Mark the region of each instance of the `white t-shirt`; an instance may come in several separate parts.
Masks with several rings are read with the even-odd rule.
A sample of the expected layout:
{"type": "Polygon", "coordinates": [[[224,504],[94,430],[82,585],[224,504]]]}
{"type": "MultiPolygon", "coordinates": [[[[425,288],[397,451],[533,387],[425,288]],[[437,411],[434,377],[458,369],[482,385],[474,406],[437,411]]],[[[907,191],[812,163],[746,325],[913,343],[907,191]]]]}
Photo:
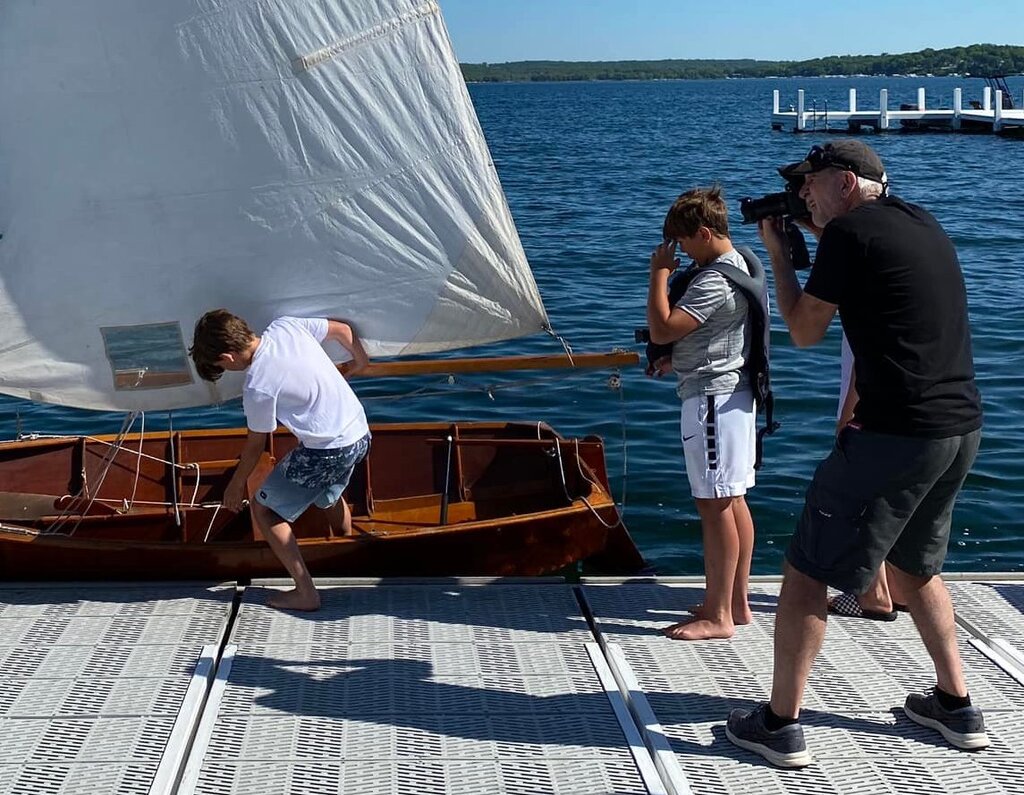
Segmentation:
{"type": "Polygon", "coordinates": [[[271,323],[263,333],[246,376],[243,392],[243,406],[249,430],[259,433],[269,433],[275,431],[279,422],[289,429],[306,447],[316,449],[339,448],[355,443],[369,431],[363,407],[320,343],[327,337],[328,321],[322,317],[314,319],[281,317],[271,323]]]}

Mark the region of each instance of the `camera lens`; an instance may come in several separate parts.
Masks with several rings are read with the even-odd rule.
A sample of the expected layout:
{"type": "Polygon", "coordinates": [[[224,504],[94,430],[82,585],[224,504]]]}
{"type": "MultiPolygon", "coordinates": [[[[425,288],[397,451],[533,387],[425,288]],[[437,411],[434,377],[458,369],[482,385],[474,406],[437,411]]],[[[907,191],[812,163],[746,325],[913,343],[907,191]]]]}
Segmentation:
{"type": "Polygon", "coordinates": [[[740,209],[744,224],[752,224],[769,217],[780,217],[803,218],[809,217],[810,213],[805,202],[794,192],[788,190],[771,194],[755,199],[747,197],[740,200],[740,209]]]}

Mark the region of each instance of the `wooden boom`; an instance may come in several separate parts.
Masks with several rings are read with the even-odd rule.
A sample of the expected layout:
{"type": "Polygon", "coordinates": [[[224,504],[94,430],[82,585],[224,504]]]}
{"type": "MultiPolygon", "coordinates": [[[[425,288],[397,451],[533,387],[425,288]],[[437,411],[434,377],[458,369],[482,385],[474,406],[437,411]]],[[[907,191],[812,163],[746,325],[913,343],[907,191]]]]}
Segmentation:
{"type": "MultiPolygon", "coordinates": [[[[522,370],[612,368],[639,365],[639,355],[635,352],[623,351],[621,352],[575,354],[570,358],[565,355],[530,355],[503,357],[436,359],[426,360],[390,361],[371,362],[365,369],[351,375],[359,377],[407,376],[446,373],[477,373],[522,370]]],[[[337,365],[342,373],[347,375],[348,363],[337,365]]]]}

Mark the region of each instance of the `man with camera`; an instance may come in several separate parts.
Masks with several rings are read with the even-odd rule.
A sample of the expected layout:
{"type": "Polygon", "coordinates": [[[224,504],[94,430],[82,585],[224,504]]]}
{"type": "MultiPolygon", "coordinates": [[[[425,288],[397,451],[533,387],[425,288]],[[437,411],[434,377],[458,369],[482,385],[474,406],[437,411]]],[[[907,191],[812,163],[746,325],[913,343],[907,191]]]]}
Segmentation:
{"type": "Polygon", "coordinates": [[[973,463],[980,439],[982,412],[975,381],[964,281],[953,245],[937,221],[923,209],[887,195],[887,179],[878,154],[860,141],[849,139],[813,147],[804,160],[779,169],[782,176],[796,185],[811,214],[809,228],[820,239],[814,263],[803,290],[797,279],[781,217],[760,219],[759,230],[773,264],[778,306],[797,347],[819,343],[837,310],[853,352],[859,398],[852,421],[839,434],[832,452],[816,470],[786,556],[785,574],[776,617],[772,698],[751,711],[736,710],[728,717],[728,739],[780,766],[800,767],[811,763],[798,717],[807,678],[825,635],[828,586],[855,593],[864,592],[885,559],[937,670],[937,685],[929,695],[908,695],[903,709],[910,720],[936,730],[958,749],[979,749],[989,745],[981,710],[971,705],[958,651],[952,603],[939,574],[946,554],[954,501],[973,463]]]}

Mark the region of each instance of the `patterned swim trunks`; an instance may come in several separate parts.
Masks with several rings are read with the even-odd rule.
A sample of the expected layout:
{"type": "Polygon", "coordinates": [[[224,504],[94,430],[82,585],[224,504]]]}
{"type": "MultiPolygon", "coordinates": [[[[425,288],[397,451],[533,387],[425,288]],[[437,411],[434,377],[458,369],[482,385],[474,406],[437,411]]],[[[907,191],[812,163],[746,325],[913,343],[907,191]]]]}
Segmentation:
{"type": "Polygon", "coordinates": [[[316,449],[299,446],[290,451],[277,465],[261,486],[256,495],[256,500],[276,513],[286,521],[293,522],[311,505],[315,504],[321,508],[330,508],[339,500],[348,484],[355,467],[368,453],[371,437],[368,433],[355,443],[341,448],[316,449]]]}

